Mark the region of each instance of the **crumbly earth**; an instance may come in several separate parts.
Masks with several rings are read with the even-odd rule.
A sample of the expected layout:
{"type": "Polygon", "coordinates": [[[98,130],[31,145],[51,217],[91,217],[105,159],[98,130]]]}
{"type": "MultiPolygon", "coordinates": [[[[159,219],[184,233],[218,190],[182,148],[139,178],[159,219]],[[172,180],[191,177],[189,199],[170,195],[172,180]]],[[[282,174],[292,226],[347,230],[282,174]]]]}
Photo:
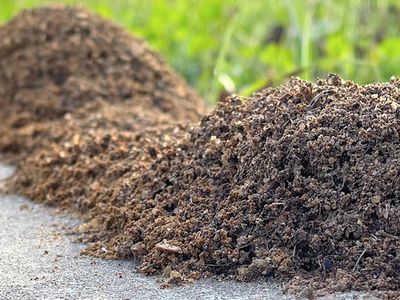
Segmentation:
{"type": "Polygon", "coordinates": [[[139,109],[135,110],[131,109],[128,114],[122,107],[107,104],[90,117],[82,119],[73,114],[66,119],[53,125],[51,135],[60,136],[60,140],[39,148],[22,160],[19,164],[14,190],[42,203],[61,206],[81,213],[85,213],[94,206],[104,201],[108,202],[111,194],[106,190],[118,181],[124,181],[126,177],[132,176],[155,159],[176,140],[185,136],[188,125],[173,124],[169,117],[163,123],[159,115],[139,109]],[[123,120],[130,125],[128,130],[119,122],[114,122],[115,119],[123,120]]]}
{"type": "Polygon", "coordinates": [[[156,159],[160,152],[176,139],[186,134],[185,128],[199,119],[206,109],[202,99],[165,65],[161,58],[148,47],[145,42],[132,36],[116,25],[78,7],[45,7],[22,12],[10,22],[0,28],[0,118],[5,121],[0,123],[0,150],[13,160],[19,162],[19,175],[15,189],[44,203],[68,208],[83,213],[109,195],[102,188],[127,176],[150,161],[156,159]],[[97,200],[89,200],[89,195],[97,200]]]}
{"type": "Polygon", "coordinates": [[[350,289],[376,291],[389,298],[399,296],[400,280],[400,259],[398,252],[400,245],[400,142],[400,81],[394,80],[388,83],[360,86],[333,75],[324,80],[309,83],[295,78],[277,89],[267,89],[245,101],[236,96],[217,106],[211,114],[203,119],[200,125],[192,130],[189,137],[152,164],[141,176],[120,187],[112,206],[96,207],[97,222],[102,228],[94,239],[100,241],[87,251],[102,256],[100,249],[106,248],[117,257],[134,257],[142,262],[141,270],[147,274],[161,273],[168,274],[175,269],[189,277],[195,271],[243,280],[252,280],[256,278],[277,278],[287,282],[287,291],[298,292],[308,285],[319,294],[350,289]]]}
{"type": "MultiPolygon", "coordinates": [[[[17,184],[22,192],[37,200],[53,195],[49,203],[56,203],[65,192],[71,192],[65,186],[83,189],[80,209],[88,219],[88,224],[82,228],[89,246],[85,253],[108,258],[133,258],[141,261],[141,271],[147,274],[164,274],[172,280],[194,279],[200,276],[220,276],[242,280],[273,278],[287,283],[287,291],[296,293],[301,291],[317,295],[354,289],[373,291],[386,298],[399,296],[400,263],[398,253],[400,242],[399,211],[400,191],[400,145],[399,141],[400,119],[400,81],[394,80],[388,83],[360,86],[333,75],[324,80],[310,83],[294,78],[277,89],[267,89],[247,99],[232,97],[218,105],[188,136],[161,150],[156,145],[148,153],[158,153],[156,160],[147,160],[138,168],[125,155],[109,165],[126,166],[130,171],[100,186],[98,180],[86,178],[93,173],[87,166],[59,160],[57,165],[39,165],[33,176],[30,167],[41,159],[33,156],[24,173],[20,168],[17,184]],[[25,182],[21,186],[21,178],[36,178],[33,194],[25,182]],[[79,182],[70,175],[82,171],[79,182]],[[65,176],[57,177],[68,170],[65,176]]],[[[99,170],[112,153],[105,151],[100,161],[94,160],[91,166],[99,165],[99,170]]],[[[67,194],[63,204],[76,203],[76,197],[67,194]]],[[[46,153],[56,157],[60,150],[46,153]]],[[[81,146],[83,153],[89,147],[81,146]]]]}
{"type": "MultiPolygon", "coordinates": [[[[159,121],[158,114],[164,123],[166,117],[170,118],[169,123],[180,122],[196,122],[207,110],[201,98],[167,67],[159,55],[151,50],[144,41],[134,37],[118,26],[82,8],[76,7],[45,7],[21,12],[11,21],[0,28],[0,120],[0,151],[10,153],[29,152],[36,146],[40,147],[49,141],[59,142],[63,134],[48,125],[55,121],[65,122],[64,118],[80,109],[80,118],[96,114],[98,110],[104,110],[104,102],[120,107],[122,115],[127,110],[137,118],[144,119],[143,128],[150,122],[156,125],[159,121]],[[152,111],[152,116],[145,116],[147,111],[152,111]],[[154,120],[146,120],[154,116],[154,120]]],[[[110,124],[113,128],[121,127],[130,131],[134,121],[120,120],[117,116],[110,124]]]]}
{"type": "MultiPolygon", "coordinates": [[[[195,121],[205,109],[192,92],[176,92],[186,88],[174,79],[160,86],[153,67],[140,69],[146,79],[134,81],[136,72],[118,73],[129,69],[117,50],[85,69],[86,54],[74,68],[74,59],[81,51],[69,55],[67,78],[59,81],[59,74],[51,68],[61,62],[56,53],[66,47],[57,47],[52,60],[44,60],[42,68],[47,72],[32,73],[37,86],[19,72],[8,71],[1,59],[0,104],[9,110],[5,125],[0,125],[3,135],[0,149],[12,152],[28,146],[31,153],[21,160],[12,188],[34,200],[75,210],[88,220],[80,229],[89,245],[85,253],[108,258],[134,258],[141,262],[141,271],[147,274],[163,274],[170,277],[168,285],[205,276],[219,276],[244,280],[274,278],[286,283],[288,292],[303,291],[303,295],[316,295],[353,289],[372,291],[388,298],[400,297],[400,224],[400,81],[360,86],[333,75],[312,84],[295,78],[276,89],[269,88],[248,98],[231,97],[221,103],[195,127],[177,124],[182,121],[195,121]],[[125,85],[135,88],[126,100],[121,93],[120,78],[133,81],[125,85]],[[30,98],[18,96],[22,89],[30,98]],[[74,88],[82,80],[84,88],[74,88]],[[49,87],[57,89],[55,93],[48,93],[49,87]],[[154,96],[164,92],[164,99],[154,96]],[[98,64],[107,64],[100,70],[98,64]],[[99,71],[110,70],[98,76],[99,71]]],[[[112,25],[89,14],[90,41],[107,41],[107,29],[90,36],[98,29],[112,25]]],[[[51,19],[52,10],[24,12],[16,25],[37,15],[51,19]]],[[[121,47],[129,43],[125,33],[111,31],[108,50],[121,38],[121,47]]],[[[66,16],[81,27],[81,10],[66,8],[66,16]]],[[[50,32],[64,14],[53,8],[56,17],[45,26],[50,32]]],[[[12,22],[0,30],[0,35],[12,36],[12,22]]],[[[31,66],[21,66],[22,70],[35,70],[41,58],[31,66]]],[[[0,54],[12,55],[20,50],[6,52],[3,44],[0,54]]],[[[35,26],[19,26],[22,33],[35,26]]],[[[35,42],[26,47],[37,47],[42,43],[35,42]]],[[[78,30],[80,39],[88,32],[78,30]]],[[[17,37],[15,45],[25,45],[17,37]]]]}

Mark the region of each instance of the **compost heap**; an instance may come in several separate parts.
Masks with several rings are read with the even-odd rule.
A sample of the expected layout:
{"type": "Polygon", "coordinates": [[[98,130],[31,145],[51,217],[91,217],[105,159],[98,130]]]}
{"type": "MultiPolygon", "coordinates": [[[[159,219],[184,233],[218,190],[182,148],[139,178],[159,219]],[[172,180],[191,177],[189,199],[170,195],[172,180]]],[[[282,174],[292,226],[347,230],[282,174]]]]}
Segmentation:
{"type": "Polygon", "coordinates": [[[82,8],[74,7],[45,7],[21,12],[11,21],[0,28],[0,150],[4,153],[30,153],[36,148],[52,142],[61,143],[62,139],[79,128],[85,130],[85,136],[89,127],[105,129],[109,128],[129,131],[178,122],[197,121],[206,110],[201,98],[166,66],[162,59],[148,47],[145,42],[132,36],[121,28],[82,8]],[[71,125],[75,128],[64,129],[67,124],[71,125]],[[56,122],[62,126],[55,126],[56,122]]]}
{"type": "Polygon", "coordinates": [[[111,206],[96,206],[96,224],[103,224],[97,235],[92,235],[93,241],[101,241],[90,246],[87,252],[102,255],[101,249],[106,249],[117,257],[135,257],[141,261],[141,271],[150,274],[159,273],[192,276],[217,274],[243,280],[252,280],[258,278],[276,278],[288,281],[288,291],[298,291],[308,286],[322,294],[331,291],[361,290],[384,291],[392,296],[399,295],[400,281],[400,207],[400,80],[394,80],[388,83],[360,86],[333,75],[313,84],[295,78],[277,89],[266,89],[245,101],[238,97],[232,97],[220,104],[192,130],[188,138],[170,150],[114,193],[111,206]]]}

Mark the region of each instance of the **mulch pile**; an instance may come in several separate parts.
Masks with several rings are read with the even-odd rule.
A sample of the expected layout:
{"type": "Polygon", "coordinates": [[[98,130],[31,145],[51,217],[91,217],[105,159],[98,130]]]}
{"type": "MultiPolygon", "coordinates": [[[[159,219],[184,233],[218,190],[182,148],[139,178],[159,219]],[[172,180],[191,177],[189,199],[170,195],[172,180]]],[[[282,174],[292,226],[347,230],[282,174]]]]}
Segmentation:
{"type": "MultiPolygon", "coordinates": [[[[400,297],[400,139],[400,80],[361,86],[332,75],[312,83],[293,78],[278,88],[269,88],[246,99],[234,96],[220,103],[197,126],[177,125],[183,121],[195,121],[205,110],[198,98],[167,70],[157,78],[154,65],[145,64],[148,49],[131,53],[131,63],[123,64],[120,47],[134,51],[127,46],[132,39],[113,25],[83,11],[85,22],[81,20],[81,10],[70,9],[26,12],[0,30],[0,52],[12,56],[30,51],[21,46],[8,51],[2,39],[17,31],[13,45],[25,45],[19,37],[30,27],[30,34],[46,36],[56,24],[43,29],[19,25],[41,15],[45,23],[72,22],[79,38],[83,40],[82,21],[94,33],[83,49],[66,56],[67,79],[60,85],[49,70],[63,61],[50,46],[42,47],[54,57],[43,64],[37,55],[31,66],[15,62],[16,70],[8,71],[15,65],[1,60],[0,77],[9,79],[0,84],[0,105],[10,105],[6,125],[0,125],[9,144],[5,149],[18,149],[11,141],[21,128],[52,125],[44,131],[50,138],[38,145],[33,134],[17,140],[19,145],[31,145],[32,153],[21,160],[13,188],[34,200],[70,208],[80,212],[88,221],[79,228],[89,246],[84,253],[109,258],[134,258],[141,262],[140,269],[145,274],[162,274],[169,277],[168,285],[205,276],[219,276],[241,280],[276,279],[286,283],[287,292],[302,292],[306,297],[355,289],[376,292],[388,298],[400,297]],[[82,62],[97,39],[109,41],[106,58],[95,60],[86,71],[82,62]],[[33,70],[40,65],[37,87],[17,70],[33,70]],[[119,79],[132,89],[128,99],[119,87],[119,79]],[[141,71],[131,71],[128,66],[143,58],[141,71]],[[143,80],[134,76],[137,72],[146,74],[143,80]],[[74,67],[82,51],[87,53],[74,67]],[[76,89],[82,79],[86,88],[76,89]],[[56,92],[47,94],[43,92],[54,88],[56,92]],[[26,102],[35,110],[27,111],[26,102]]],[[[28,47],[40,47],[39,37],[31,37],[37,42],[27,42],[28,47]]],[[[55,43],[64,44],[68,36],[67,29],[64,38],[55,43]]]]}

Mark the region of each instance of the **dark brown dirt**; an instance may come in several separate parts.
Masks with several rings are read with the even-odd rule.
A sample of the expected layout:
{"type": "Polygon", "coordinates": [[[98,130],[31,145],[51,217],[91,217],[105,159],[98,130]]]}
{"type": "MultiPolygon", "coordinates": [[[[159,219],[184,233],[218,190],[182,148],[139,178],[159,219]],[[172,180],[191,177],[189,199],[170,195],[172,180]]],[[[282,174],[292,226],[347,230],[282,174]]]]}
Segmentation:
{"type": "Polygon", "coordinates": [[[156,70],[167,68],[149,50],[115,26],[78,8],[54,9],[27,11],[0,30],[0,55],[14,58],[13,64],[0,59],[0,105],[7,109],[0,113],[5,122],[0,127],[2,151],[16,152],[27,148],[32,152],[20,162],[13,188],[34,200],[79,211],[88,222],[79,228],[89,245],[85,253],[110,258],[133,258],[141,261],[141,271],[147,274],[162,274],[170,277],[166,284],[179,284],[205,276],[219,276],[242,280],[277,279],[285,283],[289,292],[318,295],[352,289],[372,291],[388,298],[400,297],[400,141],[400,81],[360,86],[333,75],[312,84],[295,78],[276,89],[269,88],[248,98],[231,97],[222,102],[193,129],[178,122],[195,121],[205,109],[196,95],[167,70],[160,78],[156,70]],[[77,24],[64,32],[62,25],[51,35],[58,21],[68,27],[70,22],[77,24]],[[83,49],[76,51],[75,38],[85,40],[83,49]],[[46,42],[47,30],[52,38],[38,51],[28,51],[46,42]],[[104,57],[98,51],[108,40],[107,53],[104,57]],[[90,64],[86,64],[89,53],[91,58],[101,56],[90,64]],[[4,37],[14,36],[14,42],[4,42],[4,37]],[[128,97],[122,92],[126,86],[131,88],[128,97]],[[52,59],[40,58],[40,53],[47,53],[52,59]],[[124,64],[126,51],[132,55],[124,64]],[[43,23],[43,29],[31,29],[43,23]],[[75,37],[68,41],[71,29],[75,37]],[[26,64],[19,64],[18,59],[26,60],[26,64]],[[63,65],[62,71],[52,67],[63,65]],[[60,31],[64,38],[56,39],[60,31]]]}
{"type": "Polygon", "coordinates": [[[100,206],[96,208],[96,224],[103,224],[97,236],[92,236],[97,243],[89,247],[88,253],[103,255],[100,249],[108,249],[108,256],[137,258],[142,262],[141,269],[146,274],[160,273],[167,274],[175,270],[189,277],[192,271],[199,271],[204,275],[218,275],[241,280],[252,280],[258,278],[273,278],[285,281],[289,292],[299,292],[306,286],[317,295],[353,289],[373,291],[389,298],[400,296],[400,260],[398,252],[400,245],[400,142],[400,81],[362,86],[331,76],[326,80],[311,84],[294,78],[278,89],[267,89],[253,96],[246,102],[236,96],[221,104],[192,131],[190,136],[151,165],[147,172],[123,185],[113,199],[113,206],[100,206]]]}
{"type": "MultiPolygon", "coordinates": [[[[40,158],[32,156],[24,172],[20,168],[19,187],[29,196],[39,200],[50,194],[49,203],[57,203],[60,196],[66,204],[76,203],[76,194],[71,195],[71,187],[85,190],[78,205],[90,221],[79,230],[87,233],[88,248],[84,253],[111,258],[134,258],[141,261],[141,271],[147,274],[163,274],[180,280],[215,275],[242,280],[272,278],[284,281],[289,292],[311,291],[315,295],[354,289],[373,291],[386,298],[399,297],[399,263],[400,229],[399,225],[400,177],[399,108],[400,82],[396,80],[389,83],[362,86],[331,76],[326,80],[312,84],[294,78],[278,89],[267,89],[246,100],[235,96],[219,104],[209,116],[203,118],[201,124],[190,131],[190,135],[174,146],[163,147],[153,141],[147,156],[159,154],[158,160],[144,159],[138,169],[128,155],[120,157],[108,166],[127,166],[131,171],[123,174],[118,181],[98,181],[92,174],[92,168],[102,169],[102,161],[108,161],[112,152],[104,151],[101,159],[92,161],[87,165],[70,163],[66,160],[55,159],[51,164],[39,164],[40,158]],[[21,178],[36,178],[33,191],[22,184],[21,178]],[[81,173],[79,181],[70,174],[81,173]],[[33,174],[31,165],[38,167],[33,174]]],[[[102,146],[101,138],[95,136],[79,146],[79,153],[102,146]]],[[[44,152],[56,158],[66,150],[62,145],[61,149],[44,152]]],[[[117,141],[113,147],[121,149],[117,141]]]]}
{"type": "Polygon", "coordinates": [[[189,124],[198,121],[207,109],[201,98],[167,67],[158,54],[149,49],[145,42],[133,37],[117,26],[81,8],[73,7],[50,7],[24,11],[0,29],[0,150],[2,155],[18,163],[18,175],[11,188],[44,204],[55,205],[78,212],[88,219],[91,208],[104,202],[107,206],[113,192],[112,187],[119,181],[124,182],[155,159],[176,140],[186,135],[189,124]]]}
{"type": "MultiPolygon", "coordinates": [[[[167,67],[159,55],[150,50],[145,42],[132,36],[120,27],[93,14],[82,8],[70,7],[49,7],[23,11],[10,22],[0,28],[0,120],[0,151],[5,152],[30,152],[34,146],[40,146],[50,140],[59,141],[64,133],[48,127],[50,121],[64,120],[65,116],[80,109],[80,119],[103,109],[104,103],[121,106],[122,115],[127,110],[140,119],[146,120],[142,127],[151,122],[155,124],[159,122],[158,117],[152,120],[146,116],[141,116],[141,111],[151,111],[154,115],[175,122],[197,121],[206,110],[202,100],[194,91],[186,86],[182,80],[167,67]]],[[[109,123],[110,127],[131,130],[134,122],[117,115],[109,123]]]]}
{"type": "Polygon", "coordinates": [[[77,119],[73,116],[53,127],[53,131],[62,136],[61,140],[37,149],[23,160],[18,166],[15,190],[35,200],[51,205],[56,205],[76,211],[80,213],[85,213],[97,204],[110,201],[113,186],[119,181],[125,181],[132,176],[137,176],[137,172],[154,160],[177,139],[186,135],[187,125],[174,124],[169,118],[162,123],[159,115],[139,109],[136,116],[132,110],[127,115],[120,106],[107,105],[90,118],[89,126],[85,127],[87,120],[77,119]],[[125,122],[132,122],[133,126],[129,130],[123,129],[117,125],[113,128],[103,127],[106,123],[121,117],[124,113],[125,122]],[[158,123],[149,121],[158,119],[158,123]]]}

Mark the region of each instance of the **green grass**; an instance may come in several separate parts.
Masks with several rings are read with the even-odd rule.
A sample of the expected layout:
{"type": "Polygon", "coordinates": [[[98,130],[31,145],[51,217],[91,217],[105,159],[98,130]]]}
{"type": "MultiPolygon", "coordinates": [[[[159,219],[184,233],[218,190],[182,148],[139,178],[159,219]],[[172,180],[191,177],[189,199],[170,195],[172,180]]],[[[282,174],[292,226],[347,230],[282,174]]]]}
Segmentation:
{"type": "Polygon", "coordinates": [[[64,0],[60,1],[26,0],[0,0],[0,23],[8,20],[21,9],[52,3],[82,4],[119,23],[137,35],[143,37],[166,58],[167,62],[204,96],[210,102],[214,102],[223,89],[245,95],[265,85],[278,85],[284,78],[294,74],[309,80],[334,72],[360,83],[388,80],[392,75],[399,75],[400,23],[400,4],[395,0],[370,1],[366,0],[279,0],[255,0],[251,1],[235,0],[152,0],[114,0],[110,1],[90,0],[64,0]]]}

